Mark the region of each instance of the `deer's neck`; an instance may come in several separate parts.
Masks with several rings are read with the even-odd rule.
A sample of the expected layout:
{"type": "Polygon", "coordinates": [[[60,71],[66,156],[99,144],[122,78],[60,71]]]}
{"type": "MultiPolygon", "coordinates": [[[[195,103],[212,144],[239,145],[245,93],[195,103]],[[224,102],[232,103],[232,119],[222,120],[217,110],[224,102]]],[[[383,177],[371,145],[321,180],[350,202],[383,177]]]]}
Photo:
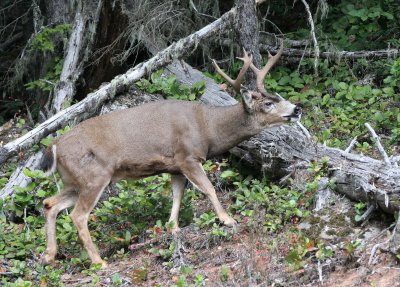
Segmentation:
{"type": "Polygon", "coordinates": [[[254,125],[249,114],[243,108],[242,104],[237,104],[237,105],[226,107],[218,107],[212,108],[207,112],[206,118],[208,129],[209,143],[210,141],[208,155],[211,156],[220,154],[227,151],[241,142],[260,132],[254,125]]]}

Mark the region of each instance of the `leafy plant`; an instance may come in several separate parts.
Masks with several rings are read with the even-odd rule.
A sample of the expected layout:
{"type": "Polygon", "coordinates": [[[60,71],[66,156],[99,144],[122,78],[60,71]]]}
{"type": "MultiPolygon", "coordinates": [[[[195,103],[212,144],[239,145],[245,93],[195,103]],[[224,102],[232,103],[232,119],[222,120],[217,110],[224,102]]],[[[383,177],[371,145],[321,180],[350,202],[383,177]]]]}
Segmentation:
{"type": "Polygon", "coordinates": [[[208,226],[215,223],[217,219],[217,218],[214,212],[210,211],[211,212],[206,212],[200,215],[200,217],[194,220],[196,225],[201,228],[208,226]]]}
{"type": "Polygon", "coordinates": [[[364,212],[366,207],[366,203],[362,202],[359,202],[354,205],[354,207],[356,212],[355,219],[356,222],[360,221],[362,216],[364,212]]]}
{"type": "Polygon", "coordinates": [[[330,258],[332,257],[334,253],[333,249],[329,246],[325,246],[324,244],[320,243],[316,246],[318,246],[318,250],[315,255],[316,257],[317,258],[321,260],[326,260],[324,259],[330,258]]]}
{"type": "Polygon", "coordinates": [[[49,92],[53,90],[55,86],[59,81],[63,65],[63,59],[59,57],[55,57],[50,64],[50,67],[44,78],[32,81],[29,82],[25,84],[25,88],[28,90],[33,90],[37,89],[42,91],[45,92],[49,92]]]}
{"type": "Polygon", "coordinates": [[[41,51],[44,52],[54,52],[55,48],[55,44],[56,38],[67,38],[70,31],[72,27],[70,24],[62,24],[52,27],[47,27],[38,33],[32,41],[31,44],[32,49],[36,49],[41,51]]]}
{"type": "Polygon", "coordinates": [[[224,264],[221,268],[219,276],[221,281],[222,282],[226,282],[229,278],[229,267],[225,265],[224,264]]]}
{"type": "Polygon", "coordinates": [[[164,94],[166,98],[173,99],[188,100],[192,101],[197,99],[196,98],[203,94],[205,87],[205,81],[201,81],[193,84],[190,88],[177,82],[176,80],[176,76],[172,75],[168,77],[163,76],[163,70],[159,70],[159,71],[152,73],[149,80],[145,79],[141,79],[140,81],[136,82],[136,86],[143,90],[145,90],[150,93],[160,93],[164,94]]]}
{"type": "Polygon", "coordinates": [[[347,50],[384,49],[386,40],[395,35],[396,24],[395,17],[398,6],[395,1],[391,0],[375,1],[371,0],[363,1],[347,0],[333,6],[327,19],[321,22],[321,26],[324,31],[335,44],[341,49],[347,50]],[[382,40],[382,31],[387,31],[384,35],[382,40]],[[377,39],[380,37],[379,42],[377,39]]]}
{"type": "Polygon", "coordinates": [[[231,210],[245,215],[252,214],[251,210],[256,210],[265,209],[265,221],[262,223],[265,231],[275,231],[283,227],[286,222],[298,223],[301,218],[309,214],[309,212],[303,208],[308,207],[308,202],[306,199],[312,195],[308,193],[302,193],[297,191],[279,187],[275,185],[269,185],[267,181],[262,181],[249,177],[240,182],[233,182],[237,189],[234,193],[235,202],[230,207],[231,210]]]}

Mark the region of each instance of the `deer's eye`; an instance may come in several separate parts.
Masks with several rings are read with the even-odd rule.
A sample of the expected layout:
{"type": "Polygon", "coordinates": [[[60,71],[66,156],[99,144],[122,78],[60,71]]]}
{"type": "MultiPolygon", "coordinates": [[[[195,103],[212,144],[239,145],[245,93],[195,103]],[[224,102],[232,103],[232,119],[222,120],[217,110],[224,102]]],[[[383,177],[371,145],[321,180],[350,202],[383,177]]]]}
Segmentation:
{"type": "Polygon", "coordinates": [[[264,104],[265,108],[271,108],[275,105],[274,104],[273,102],[267,102],[265,103],[264,104]]]}

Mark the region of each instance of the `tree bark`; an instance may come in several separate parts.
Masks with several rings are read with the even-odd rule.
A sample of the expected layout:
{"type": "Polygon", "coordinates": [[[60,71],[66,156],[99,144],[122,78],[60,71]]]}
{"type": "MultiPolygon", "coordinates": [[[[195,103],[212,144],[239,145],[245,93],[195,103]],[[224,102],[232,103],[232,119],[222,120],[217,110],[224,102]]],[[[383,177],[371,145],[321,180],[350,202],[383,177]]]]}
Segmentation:
{"type": "Polygon", "coordinates": [[[174,74],[178,82],[187,86],[191,86],[196,83],[200,81],[206,81],[205,91],[200,99],[203,103],[215,106],[226,106],[233,105],[238,102],[227,93],[221,90],[219,85],[214,82],[211,78],[206,77],[199,71],[195,69],[182,60],[181,61],[175,60],[172,64],[168,65],[165,69],[165,74],[174,74]]]}
{"type": "Polygon", "coordinates": [[[55,114],[62,110],[67,102],[71,101],[75,93],[75,81],[82,72],[82,68],[78,70],[78,65],[83,53],[83,46],[85,30],[85,21],[82,12],[82,7],[78,7],[76,13],[74,26],[68,42],[68,49],[64,61],[59,83],[57,84],[55,88],[53,101],[51,109],[51,114],[55,114]]]}
{"type": "Polygon", "coordinates": [[[294,176],[298,175],[304,179],[304,168],[308,167],[310,163],[325,157],[328,158],[332,177],[336,178],[336,185],[337,191],[348,196],[352,199],[375,204],[385,212],[392,213],[399,211],[400,207],[400,169],[385,163],[385,162],[361,155],[349,153],[342,150],[328,147],[315,143],[308,139],[299,128],[292,126],[282,126],[265,130],[257,136],[247,141],[232,149],[232,153],[254,166],[257,166],[265,174],[276,177],[282,177],[289,173],[294,176]]]}
{"type": "MultiPolygon", "coordinates": [[[[330,59],[337,60],[342,58],[349,59],[357,59],[361,58],[372,59],[397,58],[400,54],[400,49],[385,49],[387,50],[365,51],[343,51],[329,52],[327,51],[323,52],[319,52],[319,58],[324,59],[330,59]]],[[[308,48],[304,49],[288,48],[284,48],[282,55],[292,58],[313,57],[315,56],[314,51],[308,48]]],[[[263,53],[270,52],[275,53],[279,50],[279,46],[274,46],[270,44],[266,44],[263,40],[259,45],[259,50],[263,53]]],[[[226,46],[238,45],[231,40],[226,38],[220,41],[219,43],[226,46]]]]}
{"type": "MultiPolygon", "coordinates": [[[[326,52],[319,52],[319,58],[328,59],[335,59],[335,60],[343,58],[350,59],[356,59],[363,58],[372,59],[393,58],[397,58],[400,53],[400,49],[387,49],[389,50],[366,51],[353,51],[355,52],[348,51],[326,52]]],[[[299,58],[304,57],[313,57],[315,56],[314,52],[309,49],[304,50],[300,49],[284,48],[283,55],[290,57],[295,57],[299,58]]],[[[263,52],[271,51],[272,52],[276,52],[279,48],[264,44],[260,44],[260,50],[263,52]]]]}
{"type": "MultiPolygon", "coordinates": [[[[256,13],[256,2],[253,0],[237,0],[236,3],[238,13],[238,17],[236,19],[235,28],[237,36],[237,42],[241,48],[245,49],[249,53],[253,54],[253,62],[255,66],[259,68],[261,65],[261,55],[259,49],[259,25],[256,13]]],[[[256,78],[255,74],[250,72],[246,74],[246,85],[249,89],[254,90],[256,89],[256,78]]]]}

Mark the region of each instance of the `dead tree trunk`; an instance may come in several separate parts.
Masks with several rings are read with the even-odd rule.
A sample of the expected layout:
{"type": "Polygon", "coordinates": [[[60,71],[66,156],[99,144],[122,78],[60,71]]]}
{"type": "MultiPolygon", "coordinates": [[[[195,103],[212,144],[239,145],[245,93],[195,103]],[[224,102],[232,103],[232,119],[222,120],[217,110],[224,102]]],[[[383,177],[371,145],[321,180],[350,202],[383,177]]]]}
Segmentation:
{"type": "MultiPolygon", "coordinates": [[[[236,33],[238,37],[237,42],[241,48],[245,49],[245,50],[253,55],[253,62],[255,66],[259,68],[261,65],[261,57],[259,49],[259,26],[257,17],[256,12],[256,2],[252,0],[237,0],[236,2],[238,13],[238,17],[236,17],[235,26],[236,33]]],[[[254,73],[246,73],[246,84],[250,90],[254,90],[256,87],[256,78],[254,73]]]]}
{"type": "MultiPolygon", "coordinates": [[[[59,83],[56,86],[54,90],[54,96],[52,105],[50,109],[50,114],[55,114],[61,111],[68,104],[72,101],[76,91],[76,81],[81,74],[85,63],[85,55],[89,54],[92,47],[90,39],[92,38],[91,34],[95,33],[96,29],[89,29],[92,25],[97,23],[100,11],[103,1],[99,1],[96,9],[93,14],[90,7],[78,1],[78,5],[75,17],[74,27],[69,39],[59,83]],[[91,14],[90,21],[86,19],[91,14]]],[[[26,186],[32,180],[23,173],[25,167],[31,170],[37,169],[39,165],[42,153],[40,152],[32,155],[27,159],[25,165],[19,165],[10,178],[2,192],[8,194],[12,192],[14,186],[26,186]]]]}
{"type": "MultiPolygon", "coordinates": [[[[78,70],[79,60],[81,59],[83,52],[83,46],[85,30],[85,22],[82,7],[78,7],[75,17],[73,30],[68,41],[68,47],[63,65],[59,83],[55,86],[53,102],[51,109],[51,114],[56,114],[64,108],[64,104],[71,101],[75,93],[75,81],[81,73],[82,68],[78,70]]],[[[80,1],[78,1],[78,6],[82,5],[80,1]]]]}

